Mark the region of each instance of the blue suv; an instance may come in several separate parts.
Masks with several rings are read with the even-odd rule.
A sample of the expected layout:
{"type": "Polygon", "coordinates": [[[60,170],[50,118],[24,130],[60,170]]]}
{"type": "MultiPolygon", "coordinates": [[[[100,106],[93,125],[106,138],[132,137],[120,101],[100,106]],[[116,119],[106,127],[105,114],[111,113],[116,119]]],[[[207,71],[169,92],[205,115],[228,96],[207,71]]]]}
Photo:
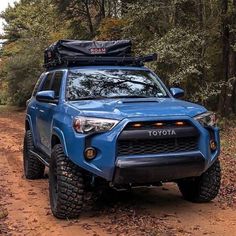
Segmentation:
{"type": "Polygon", "coordinates": [[[109,55],[104,55],[108,47],[106,43],[114,44],[118,42],[98,42],[94,47],[94,42],[84,41],[60,41],[60,46],[54,44],[53,53],[57,46],[57,54],[62,51],[62,43],[69,45],[76,42],[82,49],[86,48],[90,50],[90,55],[63,56],[63,60],[55,60],[55,54],[48,53],[46,70],[40,77],[36,85],[31,98],[27,103],[27,112],[25,122],[24,155],[24,171],[27,179],[37,179],[43,177],[45,166],[49,166],[49,188],[51,209],[54,216],[64,219],[77,217],[81,211],[85,192],[88,188],[106,185],[118,189],[128,189],[134,186],[157,186],[164,182],[176,182],[184,198],[193,202],[208,202],[215,198],[219,192],[221,178],[219,157],[220,149],[219,130],[216,126],[215,115],[199,105],[187,102],[179,99],[185,93],[177,87],[168,89],[159,78],[149,69],[143,66],[144,61],[150,61],[150,57],[137,57],[109,55]]]}

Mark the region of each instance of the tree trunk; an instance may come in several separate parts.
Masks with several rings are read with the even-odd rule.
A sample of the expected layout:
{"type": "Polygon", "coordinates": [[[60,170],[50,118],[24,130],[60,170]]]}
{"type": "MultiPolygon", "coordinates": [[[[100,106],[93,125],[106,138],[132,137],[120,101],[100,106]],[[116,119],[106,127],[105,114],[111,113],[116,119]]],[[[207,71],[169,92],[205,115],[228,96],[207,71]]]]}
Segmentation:
{"type": "Polygon", "coordinates": [[[107,3],[107,17],[109,17],[110,19],[111,15],[111,0],[108,0],[107,3]]]}
{"type": "Polygon", "coordinates": [[[198,15],[199,21],[200,29],[203,29],[204,23],[204,5],[203,0],[199,0],[198,11],[198,15]]]}
{"type": "Polygon", "coordinates": [[[232,29],[230,33],[230,43],[231,47],[230,54],[231,54],[230,61],[229,66],[230,64],[230,70],[229,68],[230,74],[230,78],[232,78],[231,95],[232,93],[231,100],[231,108],[234,114],[236,114],[236,53],[234,47],[232,47],[236,45],[236,35],[235,31],[236,27],[235,23],[236,17],[236,0],[233,0],[233,14],[231,19],[232,29]]]}
{"type": "Polygon", "coordinates": [[[228,14],[228,0],[221,0],[221,6],[222,10],[221,15],[222,13],[222,39],[223,55],[222,59],[223,71],[223,80],[225,84],[224,85],[222,88],[219,101],[219,107],[218,109],[221,115],[226,115],[227,113],[228,107],[226,107],[226,103],[227,91],[227,84],[229,76],[229,71],[228,73],[229,65],[229,30],[227,12],[228,14]]]}
{"type": "Polygon", "coordinates": [[[101,0],[100,6],[101,18],[104,19],[106,17],[105,12],[105,0],[101,0]]]}
{"type": "Polygon", "coordinates": [[[84,1],[84,3],[86,11],[87,21],[90,33],[90,36],[93,37],[94,35],[94,29],[91,16],[89,8],[89,0],[85,0],[87,1],[84,1]]]}
{"type": "Polygon", "coordinates": [[[173,0],[172,3],[172,7],[173,5],[172,9],[171,22],[171,23],[173,27],[176,27],[177,23],[177,0],[173,0]]]}
{"type": "MultiPolygon", "coordinates": [[[[201,87],[204,87],[205,83],[205,68],[204,63],[201,63],[205,61],[206,44],[204,43],[201,48],[201,52],[200,50],[201,55],[199,59],[200,59],[199,64],[200,65],[199,70],[201,72],[200,79],[199,77],[200,81],[201,87]]],[[[198,11],[199,27],[199,31],[204,34],[205,30],[204,14],[205,16],[204,9],[205,11],[204,6],[203,0],[199,0],[198,4],[198,11]]],[[[204,101],[202,101],[203,103],[204,105],[204,101]]]]}

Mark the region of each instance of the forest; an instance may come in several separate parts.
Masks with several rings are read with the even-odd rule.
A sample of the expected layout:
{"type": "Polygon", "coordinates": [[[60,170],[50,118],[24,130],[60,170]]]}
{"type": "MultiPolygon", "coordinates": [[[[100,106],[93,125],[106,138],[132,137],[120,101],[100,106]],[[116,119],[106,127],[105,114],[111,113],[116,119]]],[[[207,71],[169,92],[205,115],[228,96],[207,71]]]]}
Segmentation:
{"type": "Polygon", "coordinates": [[[157,52],[159,61],[148,64],[168,86],[182,87],[186,91],[185,99],[202,104],[224,116],[230,116],[236,114],[236,0],[145,0],[73,0],[69,1],[63,0],[21,0],[13,6],[9,6],[0,16],[5,20],[4,33],[0,38],[6,40],[0,50],[0,104],[12,104],[24,107],[26,100],[30,97],[35,83],[43,69],[43,54],[46,47],[58,39],[79,39],[108,40],[129,39],[133,41],[135,55],[140,55],[157,52]]]}
{"type": "MultiPolygon", "coordinates": [[[[236,0],[19,0],[5,8],[8,3],[15,0],[1,0],[0,27],[0,58],[0,235],[43,235],[144,236],[236,235],[236,51],[236,0]],[[42,91],[36,90],[38,103],[34,96],[27,112],[26,104],[40,75],[44,70],[44,52],[49,45],[61,39],[96,40],[108,40],[131,39],[133,44],[133,52],[136,56],[157,53],[158,60],[145,64],[161,78],[168,88],[179,87],[185,90],[184,100],[200,104],[217,114],[206,112],[197,106],[180,101],[165,99],[151,83],[142,83],[142,91],[137,98],[132,92],[128,76],[137,78],[132,69],[131,73],[106,72],[100,77],[88,70],[73,70],[67,78],[66,102],[62,99],[56,100],[60,87],[60,80],[55,91],[45,91],[44,82],[42,91]],[[128,88],[131,96],[114,96],[119,87],[123,89],[128,88]],[[116,175],[125,181],[126,175],[133,178],[126,184],[115,183],[116,175]],[[106,98],[108,92],[112,93],[115,103],[106,98]],[[152,95],[144,96],[150,88],[154,91],[152,95]],[[72,219],[66,216],[77,217],[82,208],[80,218],[72,219]],[[213,201],[208,202],[210,196],[216,197],[213,201]],[[143,178],[140,182],[136,179],[136,175],[143,178]],[[158,95],[157,99],[148,99],[154,95],[158,95]],[[54,212],[61,208],[61,215],[54,212]],[[2,31],[1,19],[5,19],[2,31]],[[168,175],[161,178],[163,172],[168,175]],[[165,182],[173,179],[173,183],[165,182]],[[196,177],[182,178],[194,175],[196,177]],[[46,97],[41,95],[53,94],[46,97]],[[92,152],[92,158],[88,151],[92,152]]],[[[50,85],[50,77],[45,76],[50,85]]],[[[59,72],[59,81],[63,75],[59,72]]]]}

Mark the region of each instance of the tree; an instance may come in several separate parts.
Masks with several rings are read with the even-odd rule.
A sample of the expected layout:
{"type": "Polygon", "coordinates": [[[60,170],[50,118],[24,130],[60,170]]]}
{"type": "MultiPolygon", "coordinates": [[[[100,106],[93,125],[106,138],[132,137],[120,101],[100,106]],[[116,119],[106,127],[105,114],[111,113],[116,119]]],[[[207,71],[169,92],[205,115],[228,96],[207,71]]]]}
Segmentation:
{"type": "Polygon", "coordinates": [[[219,101],[219,111],[222,115],[234,113],[236,114],[236,56],[236,26],[235,22],[236,18],[236,0],[231,1],[227,0],[221,0],[222,12],[222,50],[223,80],[223,84],[219,101]]]}
{"type": "Polygon", "coordinates": [[[62,21],[59,21],[54,7],[49,0],[29,1],[26,0],[18,2],[14,7],[8,7],[2,15],[6,22],[5,31],[5,37],[9,40],[4,46],[2,52],[2,65],[0,73],[1,75],[1,79],[0,83],[5,85],[8,94],[7,101],[5,101],[19,105],[24,105],[26,101],[30,96],[35,83],[40,73],[43,69],[43,51],[48,45],[56,40],[66,36],[66,32],[62,27],[62,21]]]}

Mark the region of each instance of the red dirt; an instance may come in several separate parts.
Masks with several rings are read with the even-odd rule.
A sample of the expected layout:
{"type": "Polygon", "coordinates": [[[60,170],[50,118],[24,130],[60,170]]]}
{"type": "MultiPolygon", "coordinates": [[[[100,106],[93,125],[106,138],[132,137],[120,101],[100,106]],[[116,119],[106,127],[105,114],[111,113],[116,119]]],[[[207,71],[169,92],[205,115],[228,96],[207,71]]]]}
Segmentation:
{"type": "Polygon", "coordinates": [[[236,146],[234,137],[236,129],[229,131],[230,135],[223,134],[223,150],[221,159],[223,166],[223,175],[222,188],[219,197],[213,202],[206,204],[194,204],[183,200],[177,188],[174,184],[166,184],[162,187],[154,189],[141,189],[126,193],[121,192],[100,198],[96,202],[91,205],[87,206],[79,219],[74,221],[58,220],[52,216],[49,205],[48,192],[48,181],[46,178],[41,180],[31,181],[25,179],[23,175],[22,166],[22,144],[24,129],[24,113],[13,110],[9,111],[4,109],[4,111],[0,111],[0,204],[0,235],[28,235],[33,236],[40,235],[66,235],[77,235],[81,236],[86,235],[98,236],[109,235],[199,235],[236,235],[236,213],[235,209],[236,205],[236,190],[235,186],[236,180],[235,174],[236,166],[236,146]]]}

